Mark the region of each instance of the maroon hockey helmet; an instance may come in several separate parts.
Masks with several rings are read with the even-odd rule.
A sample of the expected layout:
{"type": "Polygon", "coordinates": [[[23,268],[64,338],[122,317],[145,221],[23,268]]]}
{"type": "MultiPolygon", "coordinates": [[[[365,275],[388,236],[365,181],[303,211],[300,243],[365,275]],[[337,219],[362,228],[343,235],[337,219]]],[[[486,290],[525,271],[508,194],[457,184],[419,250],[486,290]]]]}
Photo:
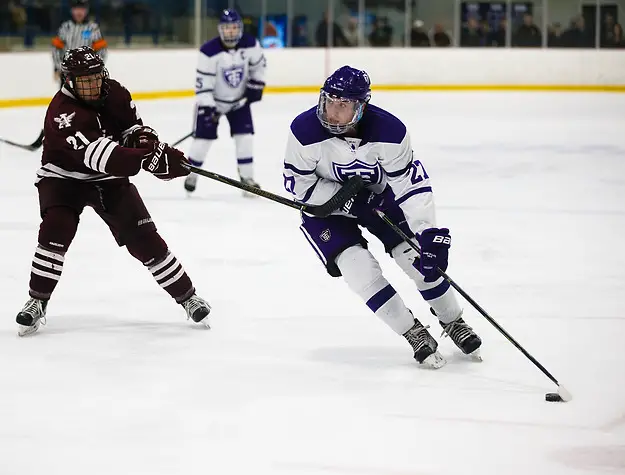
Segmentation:
{"type": "Polygon", "coordinates": [[[108,82],[109,76],[103,61],[95,51],[90,47],[84,46],[75,49],[69,50],[65,55],[61,64],[61,69],[64,79],[64,87],[70,91],[76,98],[90,105],[97,106],[102,104],[106,97],[109,89],[108,82]]]}

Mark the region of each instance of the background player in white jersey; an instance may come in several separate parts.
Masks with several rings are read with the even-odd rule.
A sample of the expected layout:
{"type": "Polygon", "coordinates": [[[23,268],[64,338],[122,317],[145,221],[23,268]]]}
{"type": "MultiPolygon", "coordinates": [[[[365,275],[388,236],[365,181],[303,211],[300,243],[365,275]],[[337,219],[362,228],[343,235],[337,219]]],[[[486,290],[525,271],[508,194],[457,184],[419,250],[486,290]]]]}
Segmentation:
{"type": "Polygon", "coordinates": [[[422,296],[438,319],[444,331],[465,354],[476,354],[482,341],[461,317],[462,311],[448,282],[439,277],[436,267],[446,270],[451,239],[447,228],[436,228],[434,203],[429,177],[420,161],[414,159],[409,135],[404,124],[397,118],[380,108],[370,104],[370,79],[364,71],[345,66],[333,73],[326,81],[321,91],[318,105],[299,115],[291,124],[284,166],[284,186],[298,201],[313,205],[323,203],[341,187],[341,183],[354,174],[360,174],[369,185],[339,211],[324,219],[303,214],[301,229],[332,277],[342,276],[352,291],[359,295],[369,308],[396,332],[409,342],[419,363],[436,368],[445,364],[445,360],[437,350],[438,343],[406,306],[401,298],[383,275],[379,263],[368,249],[360,227],[364,227],[380,240],[394,260],[415,283],[422,296]],[[422,251],[422,258],[372,211],[376,208],[382,209],[407,234],[415,237],[422,251]]]}
{"type": "MultiPolygon", "coordinates": [[[[219,36],[207,42],[201,47],[198,62],[195,88],[197,112],[194,137],[189,154],[190,162],[196,166],[201,167],[212,144],[217,138],[217,127],[221,115],[225,114],[230,126],[230,131],[235,143],[238,172],[242,182],[252,186],[259,187],[253,177],[253,136],[254,132],[250,104],[261,100],[265,84],[264,80],[266,61],[260,44],[253,36],[243,33],[243,23],[239,14],[233,10],[226,10],[220,15],[219,36]]],[[[185,181],[185,189],[189,192],[193,192],[197,184],[197,174],[191,174],[185,181]]]]}

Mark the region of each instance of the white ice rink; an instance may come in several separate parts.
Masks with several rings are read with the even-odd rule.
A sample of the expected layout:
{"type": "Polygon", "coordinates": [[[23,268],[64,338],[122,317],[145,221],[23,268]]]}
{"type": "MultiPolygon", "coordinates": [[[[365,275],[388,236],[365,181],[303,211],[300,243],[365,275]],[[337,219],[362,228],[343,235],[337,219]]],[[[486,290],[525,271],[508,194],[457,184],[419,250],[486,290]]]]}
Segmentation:
{"type": "MultiPolygon", "coordinates": [[[[242,197],[239,191],[201,177],[196,195],[187,200],[180,180],[163,183],[143,171],[135,180],[163,237],[185,266],[200,293],[213,305],[210,332],[194,327],[143,266],[116,245],[104,224],[87,208],[66,260],[63,277],[48,307],[48,324],[31,338],[17,338],[14,318],[28,297],[28,279],[39,223],[37,193],[33,183],[40,156],[0,144],[0,475],[228,475],[232,474],[321,475],[585,475],[625,473],[625,119],[625,95],[476,93],[374,93],[372,102],[388,109],[408,123],[416,153],[433,180],[439,224],[451,228],[453,242],[448,273],[572,392],[574,399],[568,404],[544,402],[544,393],[555,390],[552,383],[466,302],[465,318],[483,337],[483,364],[467,361],[448,339],[439,340],[449,365],[438,371],[418,369],[408,344],[383,324],[338,280],[329,277],[298,229],[298,212],[265,200],[242,197]]],[[[288,125],[297,113],[317,103],[315,95],[270,95],[255,107],[257,178],[265,189],[283,194],[281,168],[288,125]]],[[[191,130],[192,102],[187,99],[138,103],[143,119],[171,143],[191,130]]],[[[0,137],[30,143],[41,129],[44,108],[0,109],[0,137]]],[[[390,280],[424,323],[436,323],[410,280],[389,260],[378,243],[371,244],[390,280]]],[[[233,144],[224,120],[219,143],[211,150],[206,167],[236,177],[233,144]]]]}

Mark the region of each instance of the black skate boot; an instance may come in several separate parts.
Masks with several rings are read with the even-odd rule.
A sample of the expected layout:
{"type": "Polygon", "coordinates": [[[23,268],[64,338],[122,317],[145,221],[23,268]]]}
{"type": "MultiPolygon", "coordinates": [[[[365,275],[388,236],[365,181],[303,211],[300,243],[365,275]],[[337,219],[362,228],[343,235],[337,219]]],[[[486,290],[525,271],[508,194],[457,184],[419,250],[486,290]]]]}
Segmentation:
{"type": "Polygon", "coordinates": [[[197,184],[197,175],[193,173],[192,173],[185,179],[184,183],[184,187],[187,192],[191,193],[195,191],[197,184]]]}
{"type": "Polygon", "coordinates": [[[27,301],[27,302],[23,308],[18,314],[16,318],[16,322],[18,325],[18,335],[21,337],[35,333],[41,324],[46,324],[45,315],[48,301],[32,298],[27,301]]]}
{"type": "MultiPolygon", "coordinates": [[[[479,350],[482,343],[481,339],[467,323],[460,316],[455,320],[446,324],[439,321],[440,324],[443,329],[442,335],[446,334],[450,337],[456,346],[465,354],[470,355],[481,361],[479,350]]],[[[436,315],[434,311],[431,308],[431,312],[436,315]]]]}
{"type": "Polygon", "coordinates": [[[206,317],[210,314],[211,308],[209,304],[206,301],[194,294],[193,296],[181,303],[185,310],[187,314],[187,318],[192,320],[197,323],[201,323],[210,329],[210,327],[208,320],[206,317]]]}
{"type": "Polygon", "coordinates": [[[437,350],[438,344],[425,327],[416,319],[413,327],[405,333],[403,335],[413,348],[415,360],[422,365],[437,369],[445,365],[446,361],[443,357],[437,350]]]}

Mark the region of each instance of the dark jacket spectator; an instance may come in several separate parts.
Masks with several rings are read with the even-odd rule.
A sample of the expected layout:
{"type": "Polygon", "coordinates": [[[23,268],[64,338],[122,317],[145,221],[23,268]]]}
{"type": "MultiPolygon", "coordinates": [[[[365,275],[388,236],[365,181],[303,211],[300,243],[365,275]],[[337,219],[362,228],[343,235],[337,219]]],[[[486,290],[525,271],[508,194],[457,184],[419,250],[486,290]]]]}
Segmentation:
{"type": "Polygon", "coordinates": [[[572,20],[570,27],[562,35],[562,43],[564,47],[577,48],[594,48],[595,39],[590,36],[585,28],[585,23],[584,18],[580,15],[572,20]]]}
{"type": "Polygon", "coordinates": [[[505,19],[502,19],[499,24],[498,28],[490,32],[487,38],[487,46],[492,47],[506,47],[507,22],[505,19]]]}
{"type": "Polygon", "coordinates": [[[467,24],[461,31],[461,36],[460,45],[463,47],[475,47],[484,46],[484,36],[482,30],[480,29],[478,21],[472,17],[468,19],[467,24]]]}
{"type": "Polygon", "coordinates": [[[370,46],[375,47],[387,47],[391,46],[392,42],[393,29],[388,23],[387,17],[381,17],[377,18],[372,31],[369,35],[369,40],[370,46]]]}
{"type": "Polygon", "coordinates": [[[412,28],[410,32],[410,46],[415,47],[430,47],[430,39],[427,34],[423,29],[424,23],[422,20],[415,20],[412,28]]]}
{"type": "MultiPolygon", "coordinates": [[[[315,34],[315,39],[318,47],[328,47],[328,24],[328,13],[324,12],[323,18],[317,27],[315,34]]],[[[334,43],[330,46],[339,47],[350,46],[340,26],[336,22],[332,22],[332,28],[333,37],[332,42],[334,43]]]]}
{"type": "Polygon", "coordinates": [[[533,22],[533,17],[529,14],[524,14],[524,24],[517,29],[513,43],[513,46],[520,47],[542,47],[542,36],[538,27],[533,22]]]}
{"type": "Polygon", "coordinates": [[[560,23],[554,22],[548,29],[548,47],[564,47],[563,34],[560,23]]]}
{"type": "Polygon", "coordinates": [[[436,47],[447,47],[451,46],[451,39],[444,29],[443,25],[437,23],[434,27],[433,37],[432,35],[433,42],[436,47]]]}
{"type": "Polygon", "coordinates": [[[604,47],[609,48],[625,48],[625,39],[623,36],[623,30],[620,24],[616,23],[613,26],[612,34],[609,41],[607,41],[604,47]]]}

